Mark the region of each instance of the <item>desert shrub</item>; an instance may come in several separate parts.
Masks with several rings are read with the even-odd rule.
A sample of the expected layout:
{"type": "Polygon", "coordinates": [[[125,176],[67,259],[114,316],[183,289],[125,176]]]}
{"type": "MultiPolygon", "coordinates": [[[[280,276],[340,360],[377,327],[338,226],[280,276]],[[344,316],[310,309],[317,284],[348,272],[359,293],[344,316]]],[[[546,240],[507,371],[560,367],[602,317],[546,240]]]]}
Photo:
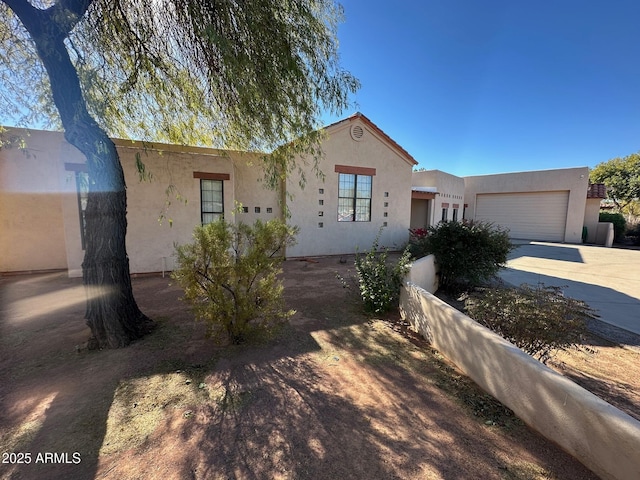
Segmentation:
{"type": "Polygon", "coordinates": [[[296,230],[279,220],[271,220],[265,223],[258,221],[252,226],[244,224],[231,224],[221,220],[195,228],[193,243],[176,247],[177,267],[171,275],[185,291],[184,299],[189,302],[196,317],[207,322],[207,334],[213,337],[225,332],[233,344],[242,343],[252,331],[263,331],[287,318],[291,313],[285,309],[282,283],[278,277],[280,273],[284,247],[293,243],[296,230]]]}
{"type": "Polygon", "coordinates": [[[559,349],[565,349],[579,343],[586,332],[586,320],[597,316],[595,311],[584,302],[564,296],[561,287],[540,285],[532,286],[523,283],[520,287],[510,288],[504,287],[479,289],[468,297],[465,303],[465,308],[470,317],[502,336],[527,353],[537,358],[544,363],[559,349]]]}
{"type": "Polygon", "coordinates": [[[599,222],[609,222],[613,223],[614,227],[614,242],[620,242],[624,240],[625,233],[626,227],[626,221],[622,213],[600,212],[599,215],[599,222]]]}
{"type": "Polygon", "coordinates": [[[375,313],[383,313],[397,306],[403,279],[408,271],[411,258],[410,252],[406,248],[395,263],[388,259],[389,249],[379,250],[379,234],[369,251],[364,254],[356,254],[355,266],[358,279],[358,288],[366,310],[375,313]]]}
{"type": "Polygon", "coordinates": [[[493,278],[506,263],[508,253],[514,248],[508,236],[508,231],[487,222],[466,222],[442,222],[434,226],[429,227],[428,233],[422,240],[425,254],[434,254],[439,270],[439,286],[444,290],[458,290],[481,284],[493,278]]]}

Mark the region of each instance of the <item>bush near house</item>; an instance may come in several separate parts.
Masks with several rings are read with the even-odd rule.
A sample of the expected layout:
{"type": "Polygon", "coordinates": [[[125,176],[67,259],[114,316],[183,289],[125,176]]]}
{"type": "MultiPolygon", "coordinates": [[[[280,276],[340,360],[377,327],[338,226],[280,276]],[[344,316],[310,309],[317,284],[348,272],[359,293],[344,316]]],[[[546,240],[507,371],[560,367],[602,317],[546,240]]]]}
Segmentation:
{"type": "Polygon", "coordinates": [[[413,234],[410,240],[409,249],[416,258],[430,254],[434,254],[439,270],[439,285],[441,289],[452,291],[461,290],[481,284],[493,278],[506,263],[508,254],[514,247],[509,238],[507,230],[497,227],[490,223],[469,221],[459,222],[442,222],[434,226],[429,227],[426,234],[417,235],[413,234]]]}
{"type": "Polygon", "coordinates": [[[409,229],[410,237],[408,247],[411,254],[414,258],[421,258],[427,255],[426,251],[427,247],[427,241],[426,239],[429,233],[429,230],[424,228],[419,228],[415,229],[409,229]]]}
{"type": "Polygon", "coordinates": [[[621,242],[624,240],[626,228],[626,221],[623,214],[619,213],[603,212],[601,211],[599,214],[599,222],[609,222],[613,223],[614,227],[614,242],[621,242]]]}
{"type": "Polygon", "coordinates": [[[356,254],[355,264],[358,280],[358,288],[366,310],[375,313],[383,313],[398,305],[400,290],[404,276],[408,272],[411,259],[411,255],[408,249],[405,249],[397,262],[390,262],[388,258],[388,248],[379,253],[379,234],[369,251],[364,254],[356,254]]]}
{"type": "Polygon", "coordinates": [[[523,284],[519,287],[480,288],[466,298],[465,309],[469,316],[513,343],[527,353],[546,363],[557,350],[566,349],[580,343],[586,331],[586,319],[597,318],[596,312],[584,302],[564,296],[562,287],[547,286],[540,284],[534,286],[523,284]]]}
{"type": "Polygon", "coordinates": [[[271,220],[265,223],[258,221],[252,226],[241,223],[236,225],[220,220],[194,229],[194,243],[176,247],[177,267],[171,275],[185,291],[184,299],[190,304],[196,317],[208,323],[207,334],[216,337],[222,334],[227,334],[231,342],[237,344],[242,343],[251,332],[264,332],[276,324],[287,319],[293,312],[287,311],[284,304],[283,286],[278,276],[281,272],[284,247],[293,244],[297,229],[288,226],[280,220],[271,220]]]}

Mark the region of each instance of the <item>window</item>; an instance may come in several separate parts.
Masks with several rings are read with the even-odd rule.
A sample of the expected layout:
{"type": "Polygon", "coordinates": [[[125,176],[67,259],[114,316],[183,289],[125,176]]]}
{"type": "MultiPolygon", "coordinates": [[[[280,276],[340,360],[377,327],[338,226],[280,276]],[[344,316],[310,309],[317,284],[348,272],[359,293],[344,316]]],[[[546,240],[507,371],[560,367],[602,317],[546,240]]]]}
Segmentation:
{"type": "Polygon", "coordinates": [[[452,212],[452,221],[457,222],[458,218],[458,209],[456,208],[454,208],[452,212]]]}
{"type": "Polygon", "coordinates": [[[213,222],[223,217],[223,181],[221,180],[200,179],[201,193],[201,221],[203,225],[213,222]]]}
{"type": "Polygon", "coordinates": [[[76,171],[75,174],[76,185],[78,206],[80,226],[80,233],[82,250],[85,250],[86,224],[86,214],[85,214],[87,206],[88,190],[88,172],[76,171]]]}
{"type": "Polygon", "coordinates": [[[442,208],[442,216],[441,220],[442,222],[446,222],[448,217],[448,208],[442,208]]]}
{"type": "Polygon", "coordinates": [[[339,173],[339,180],[338,217],[338,221],[343,222],[343,221],[350,222],[371,221],[371,215],[372,181],[372,176],[355,174],[339,173]]]}

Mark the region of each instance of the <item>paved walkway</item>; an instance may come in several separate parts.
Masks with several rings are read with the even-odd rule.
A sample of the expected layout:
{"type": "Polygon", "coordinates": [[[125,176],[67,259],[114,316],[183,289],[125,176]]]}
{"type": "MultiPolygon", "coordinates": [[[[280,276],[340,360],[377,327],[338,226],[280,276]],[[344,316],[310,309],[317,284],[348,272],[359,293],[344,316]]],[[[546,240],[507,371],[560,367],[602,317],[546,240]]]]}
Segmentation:
{"type": "Polygon", "coordinates": [[[585,301],[592,307],[598,310],[601,320],[615,326],[640,335],[640,250],[631,250],[593,246],[532,242],[518,246],[510,255],[507,267],[500,275],[506,282],[516,285],[526,283],[536,285],[539,281],[547,285],[566,286],[565,295],[585,301]]]}

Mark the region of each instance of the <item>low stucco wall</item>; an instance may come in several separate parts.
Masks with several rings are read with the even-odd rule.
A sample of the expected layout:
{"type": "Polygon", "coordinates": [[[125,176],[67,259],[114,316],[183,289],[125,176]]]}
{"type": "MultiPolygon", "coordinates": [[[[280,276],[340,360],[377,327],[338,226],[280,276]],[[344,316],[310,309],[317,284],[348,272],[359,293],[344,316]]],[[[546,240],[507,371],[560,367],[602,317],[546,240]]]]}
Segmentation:
{"type": "Polygon", "coordinates": [[[483,389],[515,412],[517,416],[534,429],[560,446],[604,479],[625,479],[640,478],[640,422],[609,404],[547,367],[502,338],[455,309],[414,283],[407,281],[401,291],[400,306],[402,316],[440,352],[483,389]]]}
{"type": "Polygon", "coordinates": [[[614,227],[613,223],[609,222],[599,222],[597,225],[595,243],[598,245],[603,245],[607,247],[612,247],[614,239],[614,227]]]}
{"type": "Polygon", "coordinates": [[[430,293],[435,293],[438,288],[437,268],[435,262],[435,255],[428,255],[415,261],[410,265],[410,269],[404,281],[419,285],[430,293]]]}

